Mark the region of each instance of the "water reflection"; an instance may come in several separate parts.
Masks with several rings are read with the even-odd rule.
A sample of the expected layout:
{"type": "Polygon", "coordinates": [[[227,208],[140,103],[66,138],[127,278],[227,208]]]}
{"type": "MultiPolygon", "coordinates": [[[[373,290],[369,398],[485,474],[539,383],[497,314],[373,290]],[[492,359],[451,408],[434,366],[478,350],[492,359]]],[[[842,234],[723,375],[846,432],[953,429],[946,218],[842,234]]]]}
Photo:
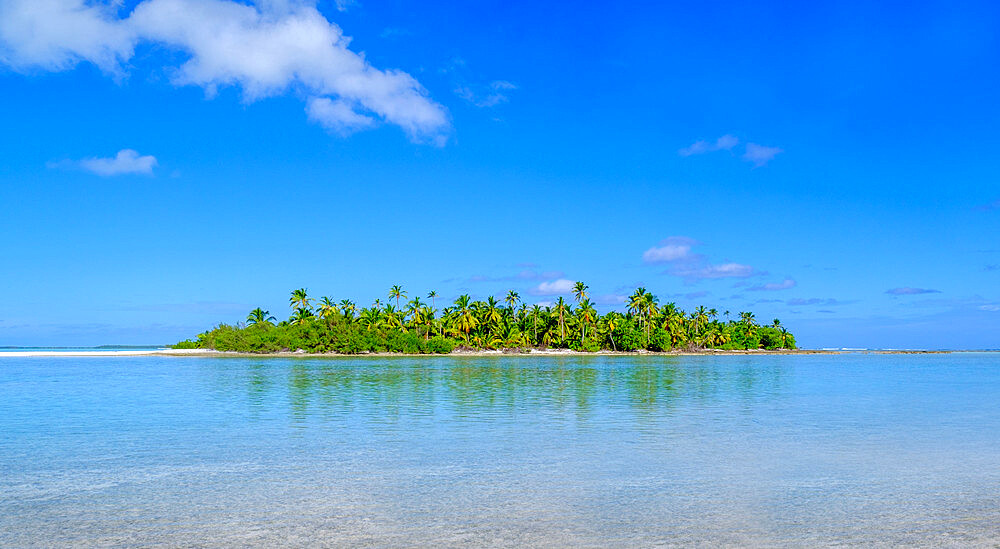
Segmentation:
{"type": "Polygon", "coordinates": [[[569,413],[584,419],[603,409],[624,407],[638,415],[652,414],[662,416],[681,406],[741,405],[748,408],[781,394],[788,364],[779,357],[767,362],[732,359],[661,357],[466,357],[291,359],[235,359],[214,362],[208,368],[214,377],[211,383],[224,394],[241,394],[231,384],[245,384],[249,407],[256,413],[279,412],[284,408],[295,420],[360,413],[364,417],[384,420],[404,416],[447,415],[457,417],[534,413],[569,413]]]}

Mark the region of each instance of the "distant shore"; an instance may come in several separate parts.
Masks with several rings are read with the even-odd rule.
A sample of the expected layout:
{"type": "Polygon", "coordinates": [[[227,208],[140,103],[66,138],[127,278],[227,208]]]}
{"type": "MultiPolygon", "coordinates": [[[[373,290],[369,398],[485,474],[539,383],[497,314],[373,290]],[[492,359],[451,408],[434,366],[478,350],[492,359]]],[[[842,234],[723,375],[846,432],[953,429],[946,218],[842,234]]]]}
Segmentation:
{"type": "Polygon", "coordinates": [[[814,355],[863,354],[941,354],[972,351],[934,350],[827,350],[807,349],[785,350],[718,350],[653,352],[649,351],[628,352],[614,351],[583,352],[564,349],[531,349],[524,351],[478,350],[455,350],[446,354],[367,353],[353,354],[325,353],[308,353],[301,351],[290,351],[270,353],[247,353],[198,349],[157,349],[153,350],[41,350],[0,352],[0,357],[125,357],[148,356],[197,357],[307,358],[422,357],[444,356],[459,357],[481,357],[594,356],[709,356],[814,355]]]}

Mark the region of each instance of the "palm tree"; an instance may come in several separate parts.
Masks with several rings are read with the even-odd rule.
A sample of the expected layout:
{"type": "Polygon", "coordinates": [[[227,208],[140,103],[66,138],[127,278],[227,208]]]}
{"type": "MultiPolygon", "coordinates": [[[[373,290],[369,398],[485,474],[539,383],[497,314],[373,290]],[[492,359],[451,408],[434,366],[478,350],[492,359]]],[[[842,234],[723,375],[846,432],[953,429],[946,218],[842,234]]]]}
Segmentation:
{"type": "Polygon", "coordinates": [[[613,346],[613,350],[617,351],[616,346],[613,335],[613,332],[617,329],[619,322],[619,314],[613,311],[608,313],[605,318],[605,324],[607,328],[609,337],[611,341],[613,346]]]}
{"type": "Polygon", "coordinates": [[[645,324],[646,330],[646,344],[648,348],[650,338],[650,334],[649,332],[652,321],[652,317],[657,314],[657,306],[658,298],[654,295],[650,293],[645,293],[642,297],[642,305],[643,311],[646,316],[646,320],[645,324]]]}
{"type": "Polygon", "coordinates": [[[407,303],[407,307],[406,314],[410,315],[412,321],[414,325],[420,325],[423,320],[417,318],[426,304],[420,301],[419,297],[416,297],[407,303]]]}
{"type": "Polygon", "coordinates": [[[438,295],[439,294],[435,291],[433,290],[428,293],[427,298],[433,299],[432,300],[432,309],[436,310],[435,299],[438,295]]]}
{"type": "Polygon", "coordinates": [[[538,319],[542,311],[541,307],[536,303],[532,308],[531,314],[533,321],[533,342],[537,344],[538,338],[537,330],[538,324],[538,319]]]}
{"type": "Polygon", "coordinates": [[[694,322],[693,328],[696,334],[700,334],[702,330],[709,320],[709,316],[710,312],[703,306],[699,306],[692,314],[692,318],[694,322]]]}
{"type": "Polygon", "coordinates": [[[382,318],[381,311],[377,308],[363,308],[360,313],[359,320],[362,326],[369,330],[375,329],[381,326],[382,322],[382,318]]]}
{"type": "Polygon", "coordinates": [[[565,327],[564,317],[567,310],[567,306],[563,298],[559,297],[554,307],[558,316],[558,320],[560,328],[560,342],[565,341],[565,333],[564,335],[565,327]]]}
{"type": "Polygon", "coordinates": [[[516,305],[520,300],[519,293],[513,290],[510,290],[507,295],[504,301],[507,303],[510,308],[512,318],[514,315],[514,310],[516,305]]]}
{"type": "Polygon", "coordinates": [[[584,299],[580,304],[577,310],[577,314],[580,319],[582,328],[581,341],[585,341],[586,337],[586,331],[587,325],[591,323],[595,320],[597,313],[593,306],[592,302],[588,299],[584,299]]]}
{"type": "Polygon", "coordinates": [[[391,304],[387,304],[384,308],[384,316],[383,318],[384,324],[391,328],[398,328],[405,331],[399,311],[391,304]]]}
{"type": "Polygon", "coordinates": [[[339,307],[341,311],[344,315],[346,319],[353,319],[354,314],[356,307],[352,301],[348,299],[342,299],[339,303],[339,307]]]}
{"type": "Polygon", "coordinates": [[[311,309],[306,308],[302,307],[298,307],[290,318],[289,322],[293,325],[298,325],[303,324],[313,319],[314,315],[311,309]]]}
{"type": "Polygon", "coordinates": [[[746,342],[745,348],[749,349],[750,340],[753,338],[756,333],[756,325],[754,315],[752,312],[741,312],[740,315],[741,318],[740,323],[743,325],[746,342]]]}
{"type": "Polygon", "coordinates": [[[323,296],[320,301],[320,304],[318,308],[318,315],[320,318],[325,320],[337,314],[338,311],[336,303],[329,297],[323,296]]]}
{"type": "Polygon", "coordinates": [[[574,282],[573,293],[578,303],[584,299],[588,297],[586,291],[590,287],[580,281],[574,282]]]}
{"type": "Polygon", "coordinates": [[[455,309],[456,321],[459,329],[464,333],[466,342],[468,342],[469,332],[477,326],[479,322],[470,306],[470,296],[463,294],[458,297],[455,302],[455,309]]]}
{"type": "Polygon", "coordinates": [[[399,309],[399,300],[406,297],[406,293],[401,286],[397,285],[393,285],[389,292],[389,298],[396,298],[396,308],[399,309]]]}
{"type": "Polygon", "coordinates": [[[270,324],[276,320],[275,316],[270,316],[269,312],[258,307],[250,312],[247,318],[247,325],[270,324]]]}
{"type": "Polygon", "coordinates": [[[291,294],[290,301],[290,305],[293,309],[297,308],[310,309],[310,305],[312,300],[308,298],[306,289],[302,288],[293,291],[291,294]]]}
{"type": "Polygon", "coordinates": [[[645,313],[647,290],[643,287],[638,287],[628,299],[626,303],[628,312],[638,316],[641,326],[643,323],[643,317],[645,313]]]}

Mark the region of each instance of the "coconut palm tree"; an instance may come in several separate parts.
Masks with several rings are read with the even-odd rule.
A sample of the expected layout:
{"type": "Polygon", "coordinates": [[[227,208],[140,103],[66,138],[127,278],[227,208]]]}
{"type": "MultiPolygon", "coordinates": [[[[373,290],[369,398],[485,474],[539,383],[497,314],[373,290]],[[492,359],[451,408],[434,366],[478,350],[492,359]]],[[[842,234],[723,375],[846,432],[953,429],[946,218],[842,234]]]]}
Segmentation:
{"type": "Polygon", "coordinates": [[[538,320],[542,312],[542,308],[536,303],[532,308],[531,313],[531,317],[533,320],[533,343],[537,344],[538,340],[538,320]]]}
{"type": "Polygon", "coordinates": [[[432,300],[432,309],[436,309],[435,300],[435,299],[438,295],[437,291],[432,290],[427,294],[427,298],[433,299],[432,300]]]}
{"type": "Polygon", "coordinates": [[[611,311],[606,315],[604,320],[606,328],[614,350],[617,351],[617,350],[613,334],[620,324],[620,316],[618,312],[611,311]]]}
{"type": "Polygon", "coordinates": [[[339,303],[339,309],[343,314],[345,318],[349,320],[353,318],[356,307],[352,301],[348,299],[342,299],[339,303]]]}
{"type": "Polygon", "coordinates": [[[382,324],[382,312],[377,308],[374,307],[370,308],[364,308],[360,311],[359,322],[368,330],[373,330],[379,328],[382,324]]]}
{"type": "Polygon", "coordinates": [[[573,289],[573,293],[579,304],[584,299],[588,297],[586,291],[590,287],[580,281],[574,283],[573,289]]]}
{"type": "Polygon", "coordinates": [[[559,297],[554,307],[555,312],[558,317],[558,321],[560,329],[560,342],[565,341],[565,316],[568,310],[568,307],[563,298],[559,297]]]}
{"type": "Polygon", "coordinates": [[[332,317],[338,313],[337,304],[329,297],[325,296],[320,299],[320,303],[318,309],[318,315],[321,319],[325,320],[332,317]]]}
{"type": "Polygon", "coordinates": [[[577,310],[577,315],[580,320],[580,323],[582,327],[581,341],[586,341],[586,329],[588,325],[594,322],[597,317],[597,311],[594,309],[593,304],[589,299],[585,299],[581,301],[577,310]]]}
{"type": "Polygon", "coordinates": [[[311,309],[311,304],[312,300],[307,296],[307,289],[301,288],[296,290],[291,293],[290,302],[290,307],[295,308],[311,309]]]}
{"type": "Polygon", "coordinates": [[[519,293],[511,289],[504,300],[508,305],[510,309],[512,318],[514,315],[514,311],[517,304],[520,300],[519,293]]]}
{"type": "Polygon", "coordinates": [[[393,285],[390,290],[388,297],[391,298],[395,298],[396,302],[396,308],[399,309],[399,300],[406,297],[406,293],[400,285],[393,285]]]}
{"type": "Polygon", "coordinates": [[[492,332],[494,327],[499,328],[502,318],[500,311],[497,306],[499,303],[493,296],[489,296],[483,310],[485,323],[490,326],[490,332],[492,332]]]}
{"type": "Polygon", "coordinates": [[[657,306],[658,298],[654,295],[650,293],[644,293],[642,296],[642,311],[645,316],[646,340],[646,344],[648,348],[650,337],[650,326],[652,322],[652,318],[657,314],[658,307],[657,306]]]}
{"type": "Polygon", "coordinates": [[[269,311],[262,309],[258,307],[250,312],[247,318],[247,325],[269,324],[277,320],[275,317],[270,315],[269,311]]]}
{"type": "Polygon", "coordinates": [[[458,296],[454,304],[455,308],[454,313],[457,326],[460,331],[464,334],[466,342],[468,342],[469,334],[480,323],[470,306],[470,297],[465,294],[458,296]]]}
{"type": "Polygon", "coordinates": [[[402,321],[401,314],[392,304],[387,304],[383,310],[383,321],[384,325],[390,328],[397,328],[403,331],[406,331],[402,321]]]}
{"type": "Polygon", "coordinates": [[[303,307],[298,307],[290,318],[289,323],[293,325],[300,325],[312,320],[315,316],[312,311],[313,310],[303,307]]]}
{"type": "Polygon", "coordinates": [[[626,301],[627,310],[639,319],[640,329],[643,325],[646,308],[646,301],[647,295],[649,295],[644,287],[638,287],[626,301]]]}

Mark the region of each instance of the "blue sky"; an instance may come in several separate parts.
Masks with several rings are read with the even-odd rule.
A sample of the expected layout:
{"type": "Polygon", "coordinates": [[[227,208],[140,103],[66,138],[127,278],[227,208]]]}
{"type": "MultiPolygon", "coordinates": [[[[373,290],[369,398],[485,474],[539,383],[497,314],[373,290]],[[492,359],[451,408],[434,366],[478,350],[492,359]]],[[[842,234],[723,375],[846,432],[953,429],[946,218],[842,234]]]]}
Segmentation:
{"type": "Polygon", "coordinates": [[[220,321],[236,322],[258,305],[286,317],[288,292],[295,288],[369,304],[396,283],[419,296],[434,288],[448,301],[463,292],[481,298],[515,289],[535,302],[552,301],[572,280],[584,280],[605,311],[641,284],[666,301],[780,318],[809,347],[1000,348],[1000,137],[1000,7],[990,2],[891,3],[841,2],[821,6],[780,3],[571,3],[483,2],[457,7],[452,2],[155,0],[116,2],[0,0],[0,304],[0,345],[75,345],[164,343],[186,338],[220,321]]]}

